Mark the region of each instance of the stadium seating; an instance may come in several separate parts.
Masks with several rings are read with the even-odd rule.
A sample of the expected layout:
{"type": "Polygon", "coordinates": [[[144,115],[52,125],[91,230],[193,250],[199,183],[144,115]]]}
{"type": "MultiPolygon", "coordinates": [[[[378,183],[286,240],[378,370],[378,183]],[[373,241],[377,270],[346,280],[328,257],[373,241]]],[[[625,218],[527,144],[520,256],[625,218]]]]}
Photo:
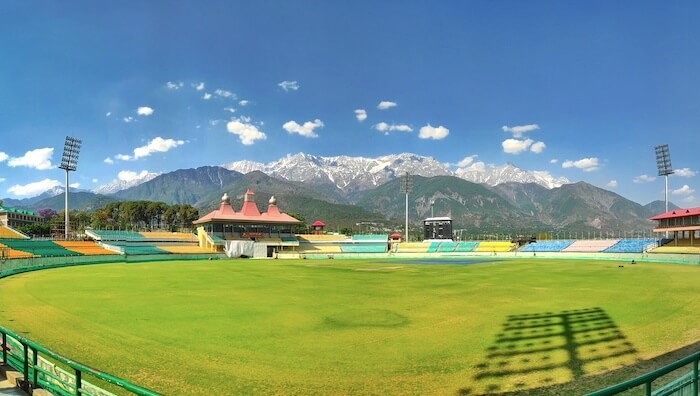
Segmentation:
{"type": "Polygon", "coordinates": [[[17,231],[9,227],[3,226],[5,225],[0,225],[0,239],[28,239],[28,237],[20,232],[17,231]]]}
{"type": "Polygon", "coordinates": [[[381,241],[385,242],[388,241],[388,235],[386,234],[354,234],[356,235],[352,235],[352,239],[356,241],[381,241]]]}
{"type": "Polygon", "coordinates": [[[618,242],[612,246],[604,250],[604,252],[609,253],[641,253],[650,248],[656,246],[658,240],[652,239],[623,239],[618,242]]]}
{"type": "Polygon", "coordinates": [[[0,248],[5,248],[5,258],[7,259],[24,258],[33,257],[33,254],[26,252],[10,248],[2,243],[0,243],[0,248]]]}
{"type": "Polygon", "coordinates": [[[59,245],[68,250],[85,255],[112,255],[117,254],[116,252],[106,249],[92,241],[54,241],[55,244],[59,245]]]}
{"type": "Polygon", "coordinates": [[[212,252],[210,249],[204,248],[197,245],[187,244],[189,245],[156,245],[157,248],[162,250],[168,253],[177,254],[211,254],[212,252]]]}
{"type": "Polygon", "coordinates": [[[343,253],[387,253],[387,244],[380,244],[374,243],[372,244],[341,244],[340,248],[343,253]]]}
{"type": "Polygon", "coordinates": [[[340,246],[336,244],[319,244],[301,243],[299,246],[299,250],[301,253],[320,254],[333,254],[342,252],[340,246]]]}
{"type": "Polygon", "coordinates": [[[559,252],[566,248],[574,242],[573,240],[544,240],[530,243],[520,249],[521,252],[559,252]]]}
{"type": "Polygon", "coordinates": [[[323,234],[319,235],[311,234],[300,234],[295,237],[301,242],[319,242],[324,241],[331,242],[344,241],[348,239],[348,237],[344,235],[329,235],[323,234]]]}
{"type": "Polygon", "coordinates": [[[680,246],[666,245],[664,246],[659,246],[649,251],[652,253],[657,253],[678,254],[700,254],[700,246],[680,246]]]}
{"type": "Polygon", "coordinates": [[[176,232],[141,232],[140,235],[147,239],[153,240],[166,241],[189,241],[196,242],[197,240],[196,236],[190,233],[176,232]]]}
{"type": "Polygon", "coordinates": [[[396,244],[397,247],[395,251],[398,253],[427,253],[431,243],[415,242],[404,242],[396,244]]]}
{"type": "Polygon", "coordinates": [[[515,244],[511,242],[505,241],[484,241],[479,243],[475,250],[477,252],[507,252],[511,251],[515,248],[515,244]]]}
{"type": "Polygon", "coordinates": [[[76,256],[82,254],[69,250],[68,250],[52,241],[44,240],[11,239],[10,239],[0,240],[1,243],[13,249],[29,253],[36,256],[52,257],[63,256],[76,256]]]}
{"type": "Polygon", "coordinates": [[[98,240],[105,241],[141,241],[147,239],[139,233],[131,231],[111,230],[87,230],[86,233],[87,234],[98,240]]]}
{"type": "Polygon", "coordinates": [[[601,252],[611,247],[620,241],[616,239],[602,239],[600,240],[576,240],[570,245],[563,249],[562,248],[562,252],[601,252]]]}
{"type": "Polygon", "coordinates": [[[111,241],[106,244],[119,247],[126,255],[135,255],[158,254],[165,254],[170,253],[153,245],[146,243],[132,243],[120,241],[111,241]]]}
{"type": "Polygon", "coordinates": [[[457,252],[471,252],[475,250],[478,244],[477,242],[459,242],[454,251],[457,252]]]}

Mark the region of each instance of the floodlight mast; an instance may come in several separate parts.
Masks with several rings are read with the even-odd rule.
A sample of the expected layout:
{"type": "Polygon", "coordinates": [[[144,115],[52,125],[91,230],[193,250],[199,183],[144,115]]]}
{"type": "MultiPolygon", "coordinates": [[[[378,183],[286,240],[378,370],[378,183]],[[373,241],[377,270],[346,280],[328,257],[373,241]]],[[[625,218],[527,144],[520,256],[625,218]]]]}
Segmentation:
{"type": "MultiPolygon", "coordinates": [[[[668,176],[674,173],[672,167],[669,149],[668,144],[664,144],[655,146],[655,150],[658,173],[659,176],[665,176],[665,188],[664,192],[665,202],[665,212],[668,212],[668,176]]],[[[666,236],[668,239],[668,232],[666,232],[666,236]]]]}
{"type": "Polygon", "coordinates": [[[69,236],[69,211],[68,206],[69,184],[69,171],[77,171],[77,164],[82,141],[81,140],[70,136],[66,136],[62,158],[59,168],[65,170],[66,177],[65,190],[65,222],[64,231],[65,239],[67,240],[69,236]]]}
{"type": "Polygon", "coordinates": [[[402,193],[405,193],[405,241],[408,242],[409,238],[409,226],[408,203],[409,203],[408,198],[410,192],[412,192],[413,182],[412,175],[407,172],[401,177],[400,189],[402,193]]]}

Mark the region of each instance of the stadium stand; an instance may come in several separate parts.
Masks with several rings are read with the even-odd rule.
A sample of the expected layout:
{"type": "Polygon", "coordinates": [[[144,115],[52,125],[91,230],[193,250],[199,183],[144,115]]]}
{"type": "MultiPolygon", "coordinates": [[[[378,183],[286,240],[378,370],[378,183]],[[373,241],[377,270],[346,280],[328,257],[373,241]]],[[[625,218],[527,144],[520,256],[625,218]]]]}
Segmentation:
{"type": "Polygon", "coordinates": [[[506,241],[484,241],[479,243],[475,250],[477,252],[508,252],[513,250],[516,246],[514,243],[506,241]]]}
{"type": "Polygon", "coordinates": [[[211,249],[204,248],[197,245],[193,245],[156,245],[157,248],[162,250],[168,253],[177,254],[208,254],[212,253],[211,249]]]}
{"type": "Polygon", "coordinates": [[[560,252],[574,242],[573,240],[544,240],[530,243],[526,245],[519,250],[522,252],[560,252]]]}
{"type": "Polygon", "coordinates": [[[54,241],[54,243],[68,250],[84,255],[113,255],[118,253],[107,249],[91,241],[54,241]]]}
{"type": "Polygon", "coordinates": [[[616,239],[602,239],[600,240],[576,240],[570,245],[563,249],[562,248],[562,252],[601,252],[611,247],[620,241],[616,239]]]}
{"type": "Polygon", "coordinates": [[[395,252],[400,253],[427,253],[431,243],[417,242],[404,242],[396,244],[396,248],[395,252]]]}
{"type": "Polygon", "coordinates": [[[6,257],[4,258],[8,259],[23,258],[33,257],[34,255],[30,253],[18,250],[13,249],[2,243],[0,243],[0,248],[4,248],[8,250],[5,251],[6,257]]]}
{"type": "Polygon", "coordinates": [[[28,236],[27,236],[20,232],[9,227],[2,225],[0,225],[0,239],[28,239],[28,236]]]}
{"type": "Polygon", "coordinates": [[[154,245],[146,243],[133,243],[121,241],[110,241],[103,244],[107,247],[114,246],[124,254],[129,255],[164,254],[170,253],[154,245]]]}
{"type": "Polygon", "coordinates": [[[180,242],[184,241],[197,242],[197,239],[195,235],[190,233],[176,232],[155,232],[141,232],[140,235],[146,239],[162,241],[169,241],[180,242]]]}
{"type": "Polygon", "coordinates": [[[357,241],[366,241],[383,242],[387,242],[388,240],[388,235],[386,234],[354,234],[356,235],[352,235],[352,240],[357,241]]]}
{"type": "Polygon", "coordinates": [[[139,233],[131,231],[113,230],[86,230],[86,235],[87,235],[96,240],[105,241],[141,241],[147,239],[139,233]]]}
{"type": "Polygon", "coordinates": [[[340,246],[336,244],[320,244],[300,243],[299,248],[299,253],[318,254],[334,254],[341,253],[342,251],[340,246]]]}
{"type": "Polygon", "coordinates": [[[659,253],[682,254],[700,254],[700,246],[677,246],[668,245],[664,246],[660,246],[653,249],[648,252],[652,253],[659,253]]]}
{"type": "Polygon", "coordinates": [[[297,235],[299,242],[319,242],[323,241],[330,242],[336,242],[343,241],[349,239],[344,235],[332,235],[322,234],[320,235],[308,234],[297,235]]]}
{"type": "Polygon", "coordinates": [[[343,253],[387,253],[387,244],[343,244],[339,246],[343,253]]]}
{"type": "Polygon", "coordinates": [[[43,240],[10,239],[4,239],[0,241],[1,243],[13,249],[29,253],[36,256],[52,257],[67,256],[76,256],[81,254],[64,248],[64,247],[54,243],[53,241],[43,240]]]}
{"type": "Polygon", "coordinates": [[[654,247],[658,244],[656,239],[622,239],[624,240],[619,240],[616,244],[604,250],[604,252],[609,253],[641,253],[654,247]]]}

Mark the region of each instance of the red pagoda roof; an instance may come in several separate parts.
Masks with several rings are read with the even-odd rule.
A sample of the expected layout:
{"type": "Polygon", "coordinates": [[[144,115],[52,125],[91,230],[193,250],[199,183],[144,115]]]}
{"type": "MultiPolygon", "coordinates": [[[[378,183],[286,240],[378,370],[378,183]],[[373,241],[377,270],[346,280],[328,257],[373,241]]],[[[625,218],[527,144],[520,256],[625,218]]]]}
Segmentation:
{"type": "Polygon", "coordinates": [[[661,214],[654,216],[649,220],[660,220],[674,218],[688,217],[689,216],[700,215],[700,206],[695,208],[685,209],[677,209],[661,214]]]}
{"type": "Polygon", "coordinates": [[[313,227],[324,227],[325,225],[326,224],[319,220],[316,221],[312,224],[310,225],[313,227]]]}
{"type": "Polygon", "coordinates": [[[216,222],[221,223],[249,223],[272,224],[299,224],[301,222],[293,217],[279,211],[274,197],[271,197],[267,212],[260,213],[253,198],[254,192],[249,188],[244,195],[244,202],[240,212],[236,212],[231,205],[228,195],[224,194],[219,208],[207,214],[192,223],[195,224],[200,224],[216,222]]]}

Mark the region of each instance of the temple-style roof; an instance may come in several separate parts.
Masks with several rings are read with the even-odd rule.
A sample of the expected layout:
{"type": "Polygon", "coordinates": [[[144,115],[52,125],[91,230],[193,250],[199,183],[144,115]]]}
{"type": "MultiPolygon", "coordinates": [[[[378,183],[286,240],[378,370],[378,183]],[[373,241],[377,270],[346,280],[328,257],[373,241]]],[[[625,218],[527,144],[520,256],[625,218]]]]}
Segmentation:
{"type": "Polygon", "coordinates": [[[242,206],[240,212],[236,212],[230,203],[230,199],[228,195],[224,193],[219,209],[213,211],[193,222],[193,224],[218,223],[244,223],[275,224],[300,224],[301,222],[293,217],[279,211],[274,197],[271,198],[266,212],[260,213],[254,200],[254,193],[249,187],[244,196],[244,201],[242,206]]]}
{"type": "Polygon", "coordinates": [[[695,208],[683,209],[677,209],[669,211],[665,213],[654,216],[649,220],[659,220],[673,218],[678,218],[691,216],[700,215],[700,206],[695,208]]]}
{"type": "Polygon", "coordinates": [[[325,225],[326,224],[319,220],[316,221],[312,224],[310,225],[313,227],[324,227],[325,225]]]}

